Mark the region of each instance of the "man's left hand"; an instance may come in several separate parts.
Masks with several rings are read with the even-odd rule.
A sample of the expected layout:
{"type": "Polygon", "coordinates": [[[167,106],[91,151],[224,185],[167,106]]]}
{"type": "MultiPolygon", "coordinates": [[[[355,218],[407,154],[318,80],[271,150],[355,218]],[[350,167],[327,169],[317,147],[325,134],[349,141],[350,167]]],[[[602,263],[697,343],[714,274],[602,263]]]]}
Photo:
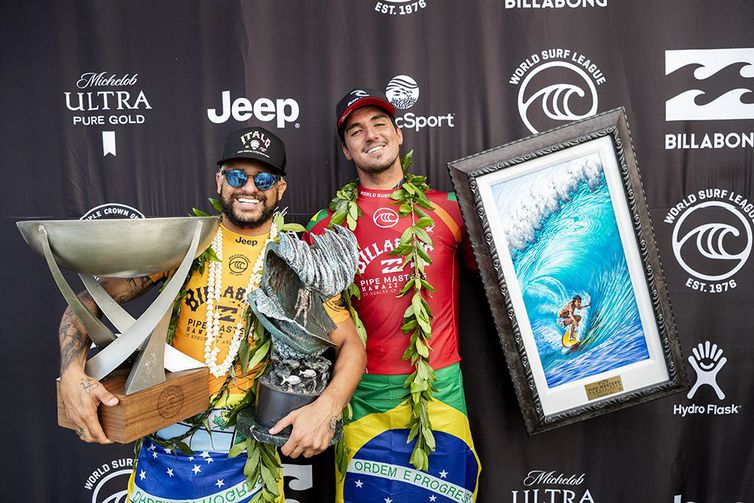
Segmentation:
{"type": "Polygon", "coordinates": [[[281,451],[284,455],[295,458],[302,454],[306,459],[322,452],[328,447],[336,429],[336,425],[340,414],[332,400],[323,394],[314,402],[291,412],[277,423],[269,430],[270,434],[277,434],[288,426],[292,426],[292,432],[287,442],[282,446],[281,451]]]}

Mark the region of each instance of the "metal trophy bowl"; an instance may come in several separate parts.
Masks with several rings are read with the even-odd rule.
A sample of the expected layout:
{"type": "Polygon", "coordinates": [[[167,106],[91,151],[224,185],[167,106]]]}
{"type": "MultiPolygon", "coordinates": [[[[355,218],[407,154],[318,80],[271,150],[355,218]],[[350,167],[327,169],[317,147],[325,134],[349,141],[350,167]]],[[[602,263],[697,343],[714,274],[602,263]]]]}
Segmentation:
{"type": "MultiPolygon", "coordinates": [[[[269,434],[269,429],[291,412],[314,401],[328,384],[331,362],[321,355],[329,348],[336,346],[327,335],[336,328],[322,304],[344,289],[352,282],[358,266],[358,246],[354,235],[347,229],[336,225],[336,231],[327,231],[323,236],[311,236],[315,243],[311,246],[282,232],[278,243],[271,243],[266,250],[264,271],[260,287],[248,293],[250,308],[268,332],[272,341],[272,356],[268,368],[258,380],[255,405],[239,412],[237,425],[243,433],[265,443],[281,446],[286,443],[291,433],[291,426],[275,435],[269,434]]],[[[342,434],[342,426],[338,423],[331,443],[337,442],[342,434]]]]}
{"type": "MultiPolygon", "coordinates": [[[[208,405],[208,370],[203,365],[164,343],[174,301],[189,273],[193,260],[209,246],[217,231],[220,221],[218,217],[178,217],[174,218],[28,221],[16,223],[27,243],[46,260],[56,284],[74,313],[85,327],[91,339],[100,351],[87,361],[85,370],[89,376],[102,381],[108,390],[118,396],[120,403],[114,407],[100,407],[100,419],[106,434],[111,440],[126,443],[205,410],[208,405]],[[129,278],[149,275],[167,271],[176,271],[160,294],[139,318],[135,319],[112,298],[97,281],[95,276],[129,278]],[[116,335],[81,303],[60,270],[61,266],[77,273],[98,306],[120,333],[116,335]],[[138,356],[127,377],[119,367],[138,351],[138,356]]],[[[61,426],[73,428],[73,423],[68,419],[58,393],[58,419],[61,426]]]]}

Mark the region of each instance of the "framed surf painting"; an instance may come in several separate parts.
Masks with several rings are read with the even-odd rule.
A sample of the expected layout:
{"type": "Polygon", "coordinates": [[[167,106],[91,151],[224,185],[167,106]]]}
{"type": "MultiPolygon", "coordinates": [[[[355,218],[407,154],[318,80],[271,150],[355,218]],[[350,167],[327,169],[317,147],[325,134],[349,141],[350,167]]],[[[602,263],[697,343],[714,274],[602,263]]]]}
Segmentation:
{"type": "Polygon", "coordinates": [[[449,163],[451,177],[455,187],[528,433],[540,432],[681,391],[688,386],[674,320],[625,114],[622,108],[449,163]]]}

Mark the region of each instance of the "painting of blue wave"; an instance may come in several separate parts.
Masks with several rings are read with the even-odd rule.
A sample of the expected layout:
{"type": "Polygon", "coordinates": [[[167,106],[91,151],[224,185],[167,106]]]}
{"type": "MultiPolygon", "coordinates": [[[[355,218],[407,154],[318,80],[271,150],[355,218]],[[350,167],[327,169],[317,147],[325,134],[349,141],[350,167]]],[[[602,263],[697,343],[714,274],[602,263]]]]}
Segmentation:
{"type": "Polygon", "coordinates": [[[492,193],[499,213],[548,387],[554,387],[647,359],[649,355],[608,188],[599,154],[595,153],[574,160],[491,185],[492,193]],[[575,335],[579,343],[566,349],[563,323],[558,323],[559,313],[576,295],[581,296],[583,308],[575,312],[582,317],[575,335]]]}

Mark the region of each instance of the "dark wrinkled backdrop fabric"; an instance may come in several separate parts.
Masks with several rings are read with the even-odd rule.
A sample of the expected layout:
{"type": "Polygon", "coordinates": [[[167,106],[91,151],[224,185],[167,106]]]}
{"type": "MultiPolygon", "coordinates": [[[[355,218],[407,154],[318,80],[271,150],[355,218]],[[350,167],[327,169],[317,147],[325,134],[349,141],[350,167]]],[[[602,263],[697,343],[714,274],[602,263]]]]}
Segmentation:
{"type": "MultiPolygon", "coordinates": [[[[127,466],[131,446],[82,446],[72,432],[56,427],[54,381],[58,374],[57,327],[64,304],[42,259],[31,252],[15,228],[17,219],[74,218],[105,202],[126,204],[150,216],[182,216],[193,206],[208,209],[207,197],[214,195],[214,165],[226,133],[249,123],[272,128],[288,144],[288,189],[285,200],[291,219],[302,222],[327,203],[335,187],[354,177],[353,167],[343,158],[334,127],[334,105],[344,92],[359,84],[384,89],[394,76],[409,75],[419,86],[418,102],[399,116],[449,117],[440,127],[404,128],[404,150],[414,149],[415,171],[429,175],[434,188],[451,190],[446,162],[529,135],[517,108],[518,85],[508,83],[517,67],[535,53],[558,48],[579,52],[596,64],[606,81],[597,85],[598,111],[626,107],[685,356],[699,343],[709,340],[723,349],[728,361],[716,381],[727,397],[720,401],[708,385],[689,400],[684,393],[528,438],[478,278],[468,273],[463,279],[461,302],[461,342],[470,419],[483,467],[478,501],[534,503],[550,501],[727,503],[754,499],[754,456],[752,452],[753,333],[751,322],[754,265],[749,261],[735,275],[736,287],[716,295],[693,290],[672,249],[673,224],[663,222],[670,208],[702,189],[723,188],[750,200],[754,195],[751,148],[666,149],[665,134],[727,133],[752,133],[754,119],[665,121],[665,102],[686,89],[703,88],[717,97],[734,88],[754,89],[754,84],[733,65],[700,84],[692,68],[665,75],[666,50],[754,48],[754,5],[751,1],[609,0],[593,7],[526,8],[504,1],[425,0],[422,4],[367,0],[318,1],[40,1],[0,3],[0,87],[2,183],[0,205],[4,266],[0,272],[3,303],[0,409],[3,413],[0,500],[11,502],[100,502],[122,490],[126,477],[113,475],[127,466]],[[210,122],[207,109],[220,109],[224,90],[232,98],[296,100],[299,116],[279,129],[274,120],[210,122]],[[150,108],[115,110],[113,96],[108,110],[70,111],[64,92],[129,91],[131,106],[142,91],[150,108]],[[76,82],[87,72],[137,76],[134,85],[79,89],[76,82]],[[527,483],[527,475],[536,470],[585,477],[578,485],[527,483]],[[680,416],[678,406],[738,405],[735,414],[680,416]],[[73,120],[97,115],[143,117],[143,123],[83,126],[73,120]],[[117,155],[103,155],[102,131],[115,131],[117,155]],[[379,5],[418,11],[404,15],[379,13],[379,5]]],[[[289,502],[332,501],[331,454],[312,460],[297,460],[287,480],[289,502]]],[[[751,94],[741,97],[742,106],[754,102],[751,94]]],[[[527,0],[525,6],[547,2],[527,0]]]]}

